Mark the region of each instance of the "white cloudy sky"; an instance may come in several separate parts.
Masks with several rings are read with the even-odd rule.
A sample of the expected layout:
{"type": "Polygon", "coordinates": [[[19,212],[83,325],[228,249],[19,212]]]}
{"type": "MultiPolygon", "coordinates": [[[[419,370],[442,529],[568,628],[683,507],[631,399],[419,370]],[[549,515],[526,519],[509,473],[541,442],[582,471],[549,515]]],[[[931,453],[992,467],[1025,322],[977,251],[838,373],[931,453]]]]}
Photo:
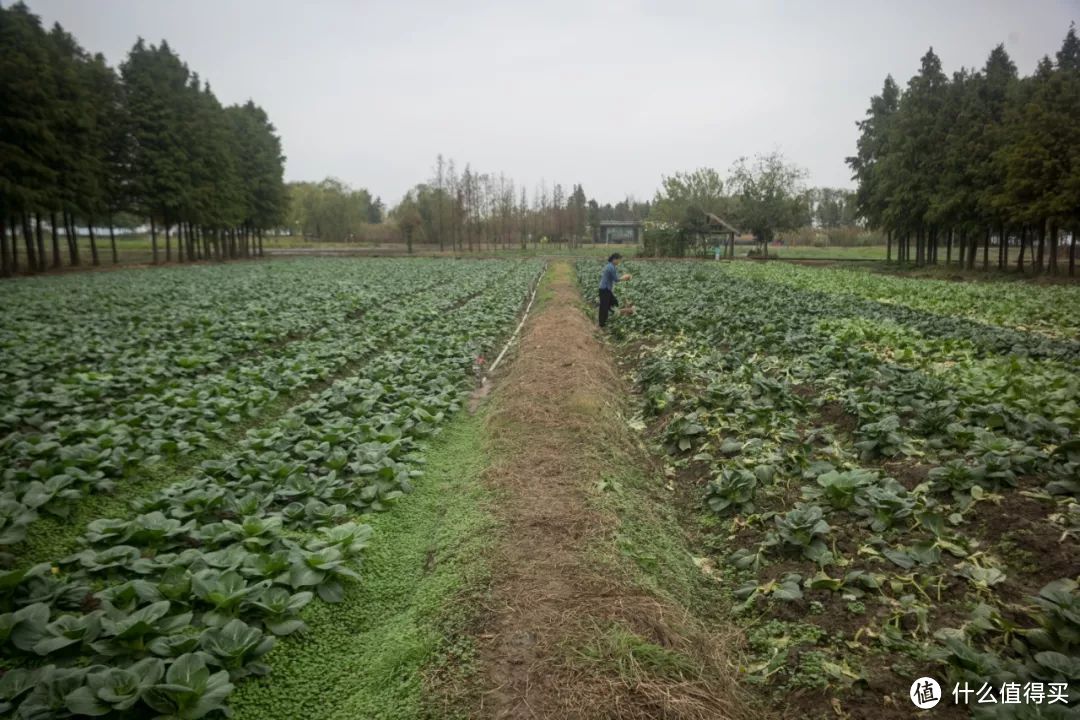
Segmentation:
{"type": "Polygon", "coordinates": [[[408,187],[429,177],[436,153],[534,185],[539,182],[583,183],[586,193],[603,201],[652,196],[662,174],[708,165],[725,171],[736,157],[777,148],[809,171],[812,185],[851,186],[844,158],[853,151],[857,121],[888,72],[905,84],[928,46],[935,47],[948,73],[962,65],[981,65],[992,47],[1002,41],[1024,74],[1058,48],[1071,20],[1080,21],[1080,0],[955,0],[734,2],[706,1],[599,2],[594,0],[394,2],[306,0],[30,0],[28,4],[48,23],[59,21],[87,47],[118,64],[138,35],[154,43],[164,37],[226,104],[252,98],[266,109],[281,132],[287,157],[286,179],[319,179],[331,174],[395,202],[408,187]]]}

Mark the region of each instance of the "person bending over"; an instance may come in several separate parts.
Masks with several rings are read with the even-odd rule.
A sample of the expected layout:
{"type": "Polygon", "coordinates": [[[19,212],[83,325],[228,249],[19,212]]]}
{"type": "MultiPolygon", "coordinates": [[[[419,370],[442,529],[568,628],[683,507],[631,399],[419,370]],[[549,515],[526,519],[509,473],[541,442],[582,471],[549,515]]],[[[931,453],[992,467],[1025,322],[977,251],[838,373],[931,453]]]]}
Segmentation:
{"type": "Polygon", "coordinates": [[[628,274],[619,275],[617,267],[623,257],[618,253],[613,253],[609,258],[602,272],[599,289],[599,324],[601,328],[605,327],[612,308],[617,307],[619,303],[613,292],[616,282],[630,280],[632,276],[628,274]]]}

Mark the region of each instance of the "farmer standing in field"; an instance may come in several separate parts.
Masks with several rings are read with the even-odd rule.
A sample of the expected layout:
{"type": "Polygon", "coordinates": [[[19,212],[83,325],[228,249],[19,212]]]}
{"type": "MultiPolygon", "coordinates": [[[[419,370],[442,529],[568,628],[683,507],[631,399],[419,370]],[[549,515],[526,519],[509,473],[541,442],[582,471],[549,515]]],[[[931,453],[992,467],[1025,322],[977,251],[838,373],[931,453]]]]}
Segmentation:
{"type": "Polygon", "coordinates": [[[630,280],[632,276],[626,273],[620,277],[618,273],[617,268],[622,256],[618,253],[613,253],[609,258],[602,272],[599,289],[599,324],[601,328],[605,327],[608,317],[613,307],[618,307],[618,301],[613,292],[615,284],[620,281],[630,280]]]}

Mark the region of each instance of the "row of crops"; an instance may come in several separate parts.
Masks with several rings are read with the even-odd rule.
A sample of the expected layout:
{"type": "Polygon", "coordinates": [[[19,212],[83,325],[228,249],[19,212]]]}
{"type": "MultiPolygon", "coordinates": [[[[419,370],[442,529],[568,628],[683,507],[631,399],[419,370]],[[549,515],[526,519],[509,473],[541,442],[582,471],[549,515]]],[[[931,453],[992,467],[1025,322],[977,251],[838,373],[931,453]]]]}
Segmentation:
{"type": "MultiPolygon", "coordinates": [[[[634,362],[644,423],[667,458],[668,474],[690,493],[699,512],[700,538],[749,635],[747,678],[775,689],[778,697],[832,716],[835,708],[882,707],[882,696],[891,694],[902,702],[913,679],[927,675],[977,688],[1036,683],[1057,689],[1071,681],[1070,706],[1080,702],[1080,325],[1080,288],[1005,284],[962,284],[883,277],[866,273],[777,265],[638,262],[617,292],[638,311],[616,319],[612,331],[634,362]]],[[[1066,704],[974,704],[968,709],[995,717],[1067,717],[1066,704]]],[[[584,262],[578,268],[584,292],[595,295],[596,265],[584,262]]]]}
{"type": "Polygon", "coordinates": [[[25,280],[4,287],[0,337],[3,365],[0,518],[0,656],[0,713],[22,718],[87,716],[199,718],[225,709],[236,681],[270,671],[275,638],[304,630],[304,607],[313,601],[338,602],[358,579],[358,567],[371,533],[361,516],[390,507],[421,474],[425,442],[456,409],[472,383],[474,360],[506,338],[541,267],[537,262],[311,261],[25,280]],[[25,550],[47,517],[65,518],[90,497],[121,491],[133,499],[121,513],[88,521],[75,545],[47,558],[25,550]],[[211,446],[228,448],[197,463],[189,474],[159,488],[145,481],[150,470],[211,446]],[[264,417],[260,414],[279,398],[291,402],[285,411],[264,417]]]}

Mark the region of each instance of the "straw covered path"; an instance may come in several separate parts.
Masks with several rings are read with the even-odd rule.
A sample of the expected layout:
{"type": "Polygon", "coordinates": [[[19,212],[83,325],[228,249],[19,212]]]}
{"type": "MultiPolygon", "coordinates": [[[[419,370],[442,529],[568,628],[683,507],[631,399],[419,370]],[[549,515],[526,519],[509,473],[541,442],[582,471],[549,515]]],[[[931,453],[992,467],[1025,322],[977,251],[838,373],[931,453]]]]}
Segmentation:
{"type": "Polygon", "coordinates": [[[727,641],[690,609],[704,580],[689,558],[677,523],[663,503],[662,484],[625,420],[627,388],[578,291],[570,264],[558,261],[549,268],[514,356],[483,408],[492,463],[486,473],[501,529],[491,561],[494,577],[475,634],[479,658],[477,716],[489,718],[740,718],[748,716],[737,691],[727,641]]]}

